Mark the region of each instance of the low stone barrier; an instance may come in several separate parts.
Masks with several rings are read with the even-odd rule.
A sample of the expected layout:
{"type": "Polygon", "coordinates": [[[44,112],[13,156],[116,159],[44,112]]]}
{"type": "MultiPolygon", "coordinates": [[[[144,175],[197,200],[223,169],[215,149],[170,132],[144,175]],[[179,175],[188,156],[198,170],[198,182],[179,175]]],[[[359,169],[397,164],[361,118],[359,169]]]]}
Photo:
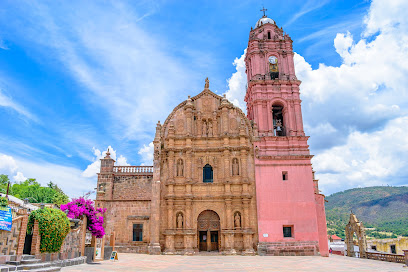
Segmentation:
{"type": "Polygon", "coordinates": [[[385,253],[381,253],[367,252],[366,254],[368,259],[378,260],[391,262],[400,263],[405,263],[405,259],[404,255],[392,254],[385,253]]]}

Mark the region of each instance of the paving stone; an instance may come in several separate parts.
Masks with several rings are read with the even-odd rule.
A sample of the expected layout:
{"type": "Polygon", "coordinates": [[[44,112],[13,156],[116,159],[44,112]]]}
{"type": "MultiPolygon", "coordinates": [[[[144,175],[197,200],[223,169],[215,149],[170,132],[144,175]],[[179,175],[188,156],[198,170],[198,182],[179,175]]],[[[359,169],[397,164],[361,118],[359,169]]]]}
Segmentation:
{"type": "Polygon", "coordinates": [[[277,271],[281,272],[306,271],[320,272],[337,271],[342,272],[361,271],[366,272],[389,271],[402,271],[408,272],[408,267],[404,268],[402,264],[355,258],[333,255],[329,257],[309,256],[233,256],[211,255],[180,256],[178,255],[154,255],[138,254],[118,253],[119,261],[113,261],[109,260],[91,264],[83,264],[75,266],[62,268],[61,272],[80,272],[84,271],[89,272],[105,271],[114,272],[118,271],[122,272],[127,271],[164,271],[168,272],[195,271],[232,271],[236,272],[243,271],[277,271]]]}

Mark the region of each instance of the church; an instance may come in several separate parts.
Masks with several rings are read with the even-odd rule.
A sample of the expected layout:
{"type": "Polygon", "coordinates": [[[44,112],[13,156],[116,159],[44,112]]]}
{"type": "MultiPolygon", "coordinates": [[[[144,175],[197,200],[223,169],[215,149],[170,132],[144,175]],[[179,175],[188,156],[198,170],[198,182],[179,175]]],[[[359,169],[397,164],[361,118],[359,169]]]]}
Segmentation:
{"type": "Polygon", "coordinates": [[[157,122],[154,144],[154,166],[116,166],[108,151],[98,174],[96,205],[107,209],[105,216],[106,240],[114,239],[116,250],[120,252],[159,254],[183,254],[190,255],[209,251],[227,255],[315,255],[328,256],[328,248],[324,201],[324,195],[319,193],[318,182],[314,177],[308,143],[303,128],[299,87],[301,83],[296,77],[293,57],[292,40],[273,20],[264,15],[250,31],[246,58],[247,88],[245,99],[247,106],[247,115],[225,98],[212,92],[207,78],[202,92],[180,103],[168,116],[164,123],[157,122]]]}

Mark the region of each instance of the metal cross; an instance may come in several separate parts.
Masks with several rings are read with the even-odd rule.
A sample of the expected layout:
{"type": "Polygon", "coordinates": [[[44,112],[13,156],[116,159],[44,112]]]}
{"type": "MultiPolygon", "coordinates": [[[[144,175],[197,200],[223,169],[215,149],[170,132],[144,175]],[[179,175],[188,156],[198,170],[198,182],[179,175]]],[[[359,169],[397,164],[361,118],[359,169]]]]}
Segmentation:
{"type": "Polygon", "coordinates": [[[263,16],[266,17],[265,11],[266,11],[268,10],[263,7],[263,9],[259,10],[263,12],[263,16]]]}

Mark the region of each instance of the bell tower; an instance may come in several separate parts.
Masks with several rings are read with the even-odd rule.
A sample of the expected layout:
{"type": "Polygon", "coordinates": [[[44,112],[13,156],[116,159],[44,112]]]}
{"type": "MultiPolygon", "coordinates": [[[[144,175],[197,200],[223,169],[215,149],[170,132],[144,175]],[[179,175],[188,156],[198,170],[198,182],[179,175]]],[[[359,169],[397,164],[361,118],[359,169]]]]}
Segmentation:
{"type": "Polygon", "coordinates": [[[254,143],[257,208],[259,241],[258,248],[258,254],[289,255],[317,255],[328,256],[327,232],[324,205],[324,195],[319,193],[317,182],[314,177],[308,143],[303,128],[299,87],[301,83],[296,77],[293,56],[292,40],[283,30],[276,25],[275,21],[267,17],[263,8],[264,16],[256,22],[255,28],[251,28],[245,61],[248,85],[245,98],[248,118],[253,121],[258,130],[254,143]]]}

